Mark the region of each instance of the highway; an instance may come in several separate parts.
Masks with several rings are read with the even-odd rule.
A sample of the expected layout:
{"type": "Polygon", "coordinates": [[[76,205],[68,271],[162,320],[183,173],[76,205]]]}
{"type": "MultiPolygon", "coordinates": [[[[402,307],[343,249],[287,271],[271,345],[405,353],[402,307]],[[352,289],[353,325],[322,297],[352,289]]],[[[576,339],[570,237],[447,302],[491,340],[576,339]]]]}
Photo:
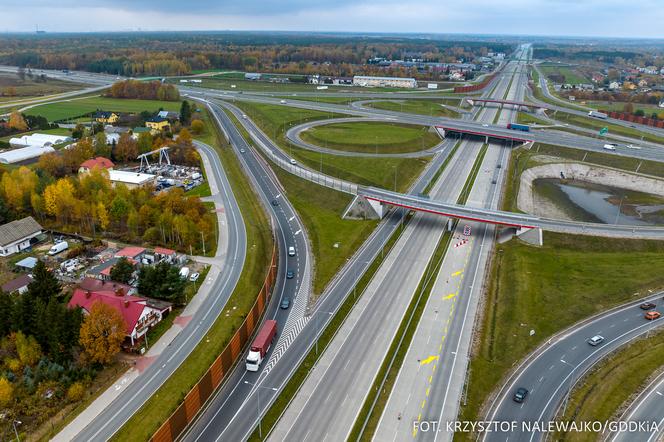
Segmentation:
{"type": "Polygon", "coordinates": [[[636,424],[647,422],[649,423],[656,422],[657,426],[649,431],[645,427],[638,431],[623,431],[610,434],[606,440],[613,442],[648,442],[661,440],[664,429],[664,400],[662,399],[664,395],[664,374],[660,374],[654,380],[644,387],[642,391],[619,419],[621,421],[636,424]]]}
{"type": "MultiPolygon", "coordinates": [[[[644,319],[644,311],[639,308],[639,304],[645,301],[660,301],[663,293],[659,293],[597,315],[558,333],[525,359],[515,370],[492,403],[488,416],[489,420],[546,423],[553,419],[559,406],[563,406],[570,391],[587,370],[613,351],[656,328],[663,326],[664,321],[649,321],[644,319]],[[520,404],[513,401],[512,396],[518,387],[524,387],[530,391],[524,403],[520,404]],[[595,347],[589,345],[586,340],[595,335],[602,335],[606,341],[595,347]]],[[[543,440],[547,435],[540,431],[531,432],[523,431],[519,428],[509,434],[498,432],[483,434],[483,441],[505,441],[509,437],[509,441],[526,441],[543,440]]],[[[631,435],[627,440],[632,440],[631,435]]]]}

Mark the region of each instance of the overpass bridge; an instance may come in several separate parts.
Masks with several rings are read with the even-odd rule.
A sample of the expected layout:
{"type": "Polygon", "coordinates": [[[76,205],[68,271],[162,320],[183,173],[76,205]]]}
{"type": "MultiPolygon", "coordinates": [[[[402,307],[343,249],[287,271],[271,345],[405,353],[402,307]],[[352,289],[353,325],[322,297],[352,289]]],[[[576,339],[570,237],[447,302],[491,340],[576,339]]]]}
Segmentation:
{"type": "Polygon", "coordinates": [[[498,104],[501,108],[505,106],[513,106],[516,111],[520,110],[522,108],[528,108],[542,111],[548,109],[542,105],[511,100],[503,99],[484,98],[470,97],[466,97],[465,99],[469,104],[473,106],[477,104],[483,105],[490,104],[498,104]]]}
{"type": "Polygon", "coordinates": [[[528,143],[534,141],[529,134],[524,136],[524,132],[511,130],[503,128],[484,126],[464,124],[447,123],[443,125],[436,125],[435,128],[444,139],[448,133],[454,133],[463,135],[467,135],[484,138],[486,143],[493,139],[494,140],[508,141],[520,143],[528,143]]]}

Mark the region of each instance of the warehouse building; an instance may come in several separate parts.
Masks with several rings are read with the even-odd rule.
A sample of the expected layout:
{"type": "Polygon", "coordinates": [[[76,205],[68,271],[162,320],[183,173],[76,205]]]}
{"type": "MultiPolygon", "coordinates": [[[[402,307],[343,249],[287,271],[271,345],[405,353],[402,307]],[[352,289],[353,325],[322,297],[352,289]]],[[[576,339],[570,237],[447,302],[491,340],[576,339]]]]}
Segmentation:
{"type": "Polygon", "coordinates": [[[391,77],[358,76],[353,76],[353,86],[372,87],[388,87],[411,88],[417,88],[417,81],[413,78],[391,77]]]}
{"type": "Polygon", "coordinates": [[[10,139],[10,145],[16,148],[20,148],[32,146],[37,146],[41,147],[50,146],[72,141],[72,138],[64,135],[55,135],[35,133],[34,134],[17,137],[10,139]]]}
{"type": "Polygon", "coordinates": [[[129,188],[134,188],[146,185],[155,185],[156,175],[135,172],[115,170],[109,170],[109,177],[111,182],[114,186],[120,182],[129,188]]]}

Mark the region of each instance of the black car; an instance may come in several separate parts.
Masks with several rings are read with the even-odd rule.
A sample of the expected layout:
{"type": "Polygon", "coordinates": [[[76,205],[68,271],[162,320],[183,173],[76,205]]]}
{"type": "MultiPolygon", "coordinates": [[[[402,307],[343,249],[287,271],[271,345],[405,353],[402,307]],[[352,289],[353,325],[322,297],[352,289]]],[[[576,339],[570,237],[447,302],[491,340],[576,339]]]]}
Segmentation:
{"type": "Polygon", "coordinates": [[[290,300],[288,297],[284,297],[281,302],[280,307],[282,309],[288,309],[290,305],[290,300]]]}
{"type": "Polygon", "coordinates": [[[290,269],[288,269],[286,275],[287,279],[293,279],[294,277],[294,271],[290,269]]]}
{"type": "Polygon", "coordinates": [[[278,206],[279,204],[279,202],[275,199],[276,200],[272,200],[272,202],[271,202],[273,206],[278,206]]]}
{"type": "Polygon", "coordinates": [[[528,394],[528,390],[525,388],[521,387],[519,388],[518,388],[514,394],[513,399],[515,402],[519,403],[523,403],[525,400],[528,394]]]}
{"type": "Polygon", "coordinates": [[[654,303],[650,302],[645,302],[640,305],[640,308],[643,310],[649,310],[655,308],[656,306],[654,303]]]}

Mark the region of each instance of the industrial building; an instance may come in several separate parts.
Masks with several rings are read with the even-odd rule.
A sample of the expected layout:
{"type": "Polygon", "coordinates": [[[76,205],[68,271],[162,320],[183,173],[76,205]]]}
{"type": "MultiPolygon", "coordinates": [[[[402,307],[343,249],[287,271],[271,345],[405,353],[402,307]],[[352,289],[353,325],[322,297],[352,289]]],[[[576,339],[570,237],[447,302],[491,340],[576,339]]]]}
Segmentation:
{"type": "Polygon", "coordinates": [[[120,182],[129,188],[134,188],[146,185],[155,185],[156,175],[142,173],[138,172],[114,170],[109,170],[109,177],[111,182],[114,186],[120,182]]]}
{"type": "Polygon", "coordinates": [[[0,164],[13,164],[37,158],[46,153],[50,153],[56,151],[51,146],[30,146],[6,151],[0,153],[0,164]]]}
{"type": "Polygon", "coordinates": [[[388,87],[411,88],[417,88],[417,81],[413,78],[391,77],[358,76],[353,76],[353,86],[372,87],[388,87]]]}

